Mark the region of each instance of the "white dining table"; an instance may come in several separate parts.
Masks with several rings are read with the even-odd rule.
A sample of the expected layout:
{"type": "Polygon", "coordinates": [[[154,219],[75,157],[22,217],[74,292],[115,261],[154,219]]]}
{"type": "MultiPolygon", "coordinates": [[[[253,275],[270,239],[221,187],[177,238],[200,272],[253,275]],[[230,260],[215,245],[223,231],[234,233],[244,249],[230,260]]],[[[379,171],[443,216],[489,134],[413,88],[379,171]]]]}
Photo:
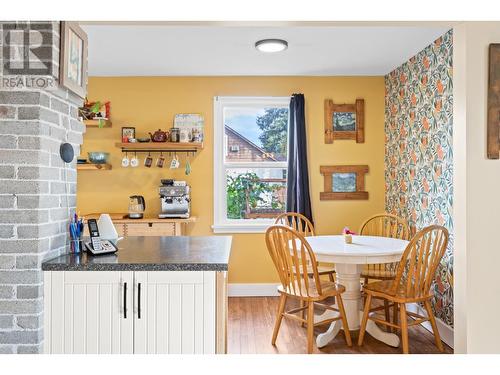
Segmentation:
{"type": "MultiPolygon", "coordinates": [[[[305,237],[319,262],[334,263],[337,282],[345,287],[342,297],[350,330],[359,330],[363,312],[360,275],[364,265],[368,264],[387,263],[399,261],[409,241],[391,238],[370,236],[353,235],[352,244],[346,244],[343,235],[328,235],[305,237]]],[[[383,331],[373,321],[369,320],[365,331],[376,339],[394,347],[399,347],[399,337],[395,334],[383,331]]],[[[317,336],[316,342],[318,347],[323,347],[336,337],[342,326],[341,319],[332,323],[327,331],[317,336]]],[[[315,323],[334,317],[338,313],[327,309],[322,315],[315,315],[315,323]]]]}

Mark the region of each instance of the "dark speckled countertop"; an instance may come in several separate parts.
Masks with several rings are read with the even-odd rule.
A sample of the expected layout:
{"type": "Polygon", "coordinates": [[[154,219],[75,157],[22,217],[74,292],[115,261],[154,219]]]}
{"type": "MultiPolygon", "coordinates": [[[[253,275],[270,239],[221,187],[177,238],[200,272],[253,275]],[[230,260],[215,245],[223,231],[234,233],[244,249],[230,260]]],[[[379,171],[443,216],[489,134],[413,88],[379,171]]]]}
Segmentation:
{"type": "Polygon", "coordinates": [[[89,253],[84,253],[80,255],[70,254],[61,256],[47,261],[42,264],[42,270],[49,271],[173,271],[227,271],[231,248],[232,236],[184,236],[144,237],[124,237],[116,243],[119,250],[115,253],[93,256],[89,253]]]}

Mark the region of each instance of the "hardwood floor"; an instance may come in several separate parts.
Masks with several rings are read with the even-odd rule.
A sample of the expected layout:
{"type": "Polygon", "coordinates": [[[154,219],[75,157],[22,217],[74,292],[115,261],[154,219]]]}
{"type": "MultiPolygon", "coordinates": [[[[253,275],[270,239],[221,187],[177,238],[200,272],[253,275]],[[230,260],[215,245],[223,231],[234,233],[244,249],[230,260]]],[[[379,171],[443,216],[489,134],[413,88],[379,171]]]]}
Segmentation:
{"type": "MultiPolygon", "coordinates": [[[[278,297],[230,297],[229,301],[228,320],[228,354],[306,354],[306,328],[300,326],[299,322],[284,319],[277,339],[276,346],[271,346],[271,339],[278,303],[278,297]]],[[[401,354],[401,348],[393,348],[376,340],[367,333],[363,347],[357,346],[358,331],[351,331],[353,346],[348,348],[342,330],[337,337],[326,347],[319,349],[314,344],[314,353],[353,354],[367,353],[372,354],[401,354]]],[[[433,335],[422,327],[416,326],[409,329],[410,354],[429,354],[440,353],[435,345],[433,335]]],[[[315,328],[315,335],[325,331],[327,327],[326,325],[315,328]]],[[[453,350],[445,344],[445,353],[452,354],[453,350]]]]}

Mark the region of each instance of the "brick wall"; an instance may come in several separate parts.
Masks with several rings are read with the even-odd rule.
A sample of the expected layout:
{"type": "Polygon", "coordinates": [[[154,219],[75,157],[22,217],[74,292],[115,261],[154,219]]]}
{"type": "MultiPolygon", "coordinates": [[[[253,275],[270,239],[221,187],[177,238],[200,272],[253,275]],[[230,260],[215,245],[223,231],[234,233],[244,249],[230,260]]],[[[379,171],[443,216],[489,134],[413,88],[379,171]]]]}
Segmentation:
{"type": "MultiPolygon", "coordinates": [[[[58,155],[61,142],[71,142],[77,156],[85,127],[77,118],[77,109],[83,100],[59,86],[56,90],[25,90],[21,91],[0,89],[0,353],[37,353],[43,351],[43,274],[41,270],[41,261],[67,252],[68,244],[67,226],[68,220],[76,205],[76,159],[66,165],[58,155]]],[[[56,43],[52,45],[54,62],[58,61],[59,23],[51,22],[56,43]]]]}

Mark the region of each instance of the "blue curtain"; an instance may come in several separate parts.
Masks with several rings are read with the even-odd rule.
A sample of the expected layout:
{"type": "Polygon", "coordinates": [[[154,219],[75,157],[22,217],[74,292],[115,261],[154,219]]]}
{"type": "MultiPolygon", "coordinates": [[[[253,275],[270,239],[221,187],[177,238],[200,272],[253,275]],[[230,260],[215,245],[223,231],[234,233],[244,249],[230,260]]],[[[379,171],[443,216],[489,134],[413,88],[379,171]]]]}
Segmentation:
{"type": "Polygon", "coordinates": [[[294,212],[299,213],[305,216],[313,223],[312,211],[311,207],[309,185],[307,155],[307,143],[305,117],[305,100],[303,94],[293,94],[291,98],[289,112],[289,128],[288,151],[287,188],[287,212],[294,212]]]}

